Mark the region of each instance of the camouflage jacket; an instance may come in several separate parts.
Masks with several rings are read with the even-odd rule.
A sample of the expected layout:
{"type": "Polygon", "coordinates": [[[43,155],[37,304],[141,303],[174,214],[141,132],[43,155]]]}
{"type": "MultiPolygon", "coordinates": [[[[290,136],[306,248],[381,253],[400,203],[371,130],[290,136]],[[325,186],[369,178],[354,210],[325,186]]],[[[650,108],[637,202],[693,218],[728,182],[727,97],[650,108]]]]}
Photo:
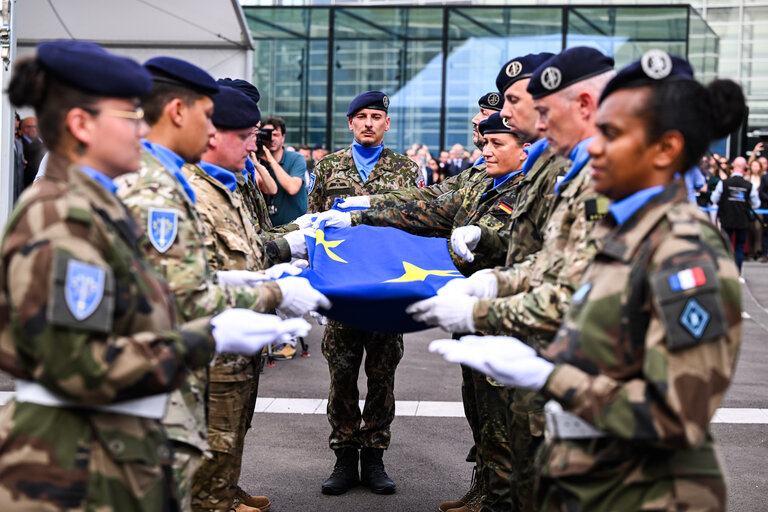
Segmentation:
{"type": "Polygon", "coordinates": [[[720,470],[708,430],[711,418],[724,397],[733,375],[741,334],[741,291],[729,244],[705,214],[687,201],[685,185],[678,179],[650,200],[619,227],[611,215],[600,221],[608,235],[598,241],[595,259],[586,271],[563,324],[546,355],[557,364],[543,391],[568,409],[607,434],[604,439],[548,440],[542,473],[580,500],[578,510],[640,510],[641,487],[635,492],[612,492],[644,482],[664,482],[665,496],[658,485],[653,490],[654,509],[670,509],[666,505],[678,489],[675,479],[720,476],[720,470]],[[683,279],[688,274],[697,278],[683,279]]]}
{"type": "Polygon", "coordinates": [[[351,212],[352,225],[363,224],[395,227],[417,235],[450,238],[452,231],[458,227],[473,225],[480,227],[482,233],[480,241],[474,252],[476,259],[471,263],[456,255],[448,245],[453,262],[462,273],[468,275],[477,270],[502,264],[507,250],[510,220],[520,183],[524,176],[521,172],[493,190],[493,178],[489,177],[475,181],[464,188],[444,194],[431,201],[416,201],[403,204],[381,203],[381,207],[351,212]]]}
{"type": "Polygon", "coordinates": [[[383,204],[390,204],[405,203],[415,201],[430,201],[446,193],[462,189],[469,184],[482,179],[486,177],[486,165],[483,163],[477,166],[472,167],[439,183],[426,187],[413,186],[400,190],[370,196],[371,207],[377,207],[383,204]]]}
{"type": "MultiPolygon", "coordinates": [[[[269,266],[262,240],[255,232],[248,215],[242,204],[239,192],[235,189],[234,193],[218,180],[210,175],[198,165],[188,165],[182,166],[182,171],[196,195],[196,209],[206,227],[205,243],[209,266],[212,271],[225,270],[263,270],[269,266]]],[[[223,382],[245,381],[253,378],[253,358],[235,354],[219,354],[210,370],[210,381],[223,382]]]]}
{"type": "Polygon", "coordinates": [[[119,200],[78,168],[51,153],[46,174],[22,195],[7,225],[3,242],[0,282],[0,367],[16,378],[35,381],[54,394],[86,408],[61,408],[12,401],[0,413],[0,474],[14,477],[0,479],[0,509],[12,510],[16,508],[70,510],[165,510],[167,495],[175,492],[159,466],[170,463],[171,456],[159,421],[93,410],[86,407],[167,392],[182,384],[187,369],[205,368],[215,349],[206,318],[188,330],[176,331],[176,310],[167,285],[153,273],[138,250],[136,224],[119,200]],[[15,504],[5,503],[13,496],[15,504]]]}
{"type": "Polygon", "coordinates": [[[560,324],[587,264],[594,256],[595,246],[592,236],[595,223],[607,211],[608,200],[594,191],[590,181],[591,166],[588,162],[576,176],[564,185],[555,199],[552,213],[544,231],[542,249],[538,252],[530,255],[520,263],[506,269],[493,271],[498,280],[498,299],[481,299],[475,304],[473,316],[476,328],[486,332],[502,332],[526,339],[551,340],[560,324]]]}
{"type": "MultiPolygon", "coordinates": [[[[140,171],[122,176],[114,181],[119,186],[118,194],[139,224],[148,230],[138,239],[138,246],[146,258],[167,281],[176,297],[176,303],[180,318],[186,320],[213,315],[233,306],[264,312],[274,309],[282,299],[279,287],[271,282],[259,289],[220,287],[215,282],[215,276],[209,267],[205,241],[207,230],[193,203],[175,177],[149,152],[143,149],[140,171]],[[173,238],[164,245],[150,239],[152,211],[169,212],[175,216],[176,228],[173,238]]],[[[205,450],[207,446],[206,407],[205,402],[207,379],[205,372],[197,372],[188,378],[177,393],[172,394],[164,423],[170,438],[205,450]]]]}
{"type": "Polygon", "coordinates": [[[251,218],[255,229],[257,233],[265,232],[273,229],[273,225],[269,216],[265,199],[261,191],[251,179],[246,180],[242,173],[236,173],[237,184],[237,188],[241,196],[243,204],[251,218]]]}
{"type": "Polygon", "coordinates": [[[360,195],[380,194],[389,191],[415,186],[420,176],[419,170],[415,162],[403,155],[394,152],[388,148],[384,148],[378,161],[364,184],[354,163],[350,146],[327,156],[318,162],[314,169],[315,182],[308,198],[308,212],[320,212],[330,209],[333,205],[335,199],[360,195]]]}

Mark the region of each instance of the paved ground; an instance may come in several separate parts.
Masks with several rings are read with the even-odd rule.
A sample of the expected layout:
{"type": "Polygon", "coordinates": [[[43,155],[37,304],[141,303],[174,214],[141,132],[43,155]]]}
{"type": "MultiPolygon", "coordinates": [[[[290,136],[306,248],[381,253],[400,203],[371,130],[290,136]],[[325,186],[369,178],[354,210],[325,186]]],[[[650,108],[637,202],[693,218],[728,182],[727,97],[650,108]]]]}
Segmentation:
{"type": "MultiPolygon", "coordinates": [[[[334,457],[327,447],[328,425],[324,414],[258,413],[248,436],[241,485],[248,490],[271,496],[274,512],[326,511],[331,512],[364,511],[434,511],[442,500],[461,496],[468,487],[471,465],[463,461],[469,447],[470,432],[463,417],[452,417],[460,400],[460,375],[458,367],[428,353],[426,349],[429,341],[443,335],[438,329],[406,336],[405,356],[397,372],[396,398],[404,402],[396,418],[393,425],[393,444],[384,457],[389,472],[399,487],[394,496],[377,496],[360,487],[343,496],[330,497],[320,494],[320,484],[330,473],[334,457]],[[434,417],[435,411],[425,416],[412,415],[415,401],[451,402],[444,408],[448,417],[434,417]]],[[[744,299],[744,309],[750,318],[744,320],[744,340],[735,380],[722,407],[768,409],[768,374],[768,264],[746,263],[745,270],[748,286],[744,299]]],[[[729,509],[738,512],[766,511],[765,497],[768,486],[768,428],[765,423],[737,423],[742,413],[737,412],[737,418],[712,426],[729,483],[729,509]]],[[[315,328],[308,338],[312,357],[282,362],[264,372],[260,392],[260,397],[318,399],[327,397],[328,381],[326,362],[319,351],[321,328],[315,328]]],[[[12,382],[0,374],[0,390],[12,390],[12,382]]],[[[364,382],[361,377],[360,388],[364,398],[364,382]]],[[[262,400],[260,407],[265,407],[269,400],[262,400]]],[[[420,411],[427,411],[426,407],[418,405],[420,411]]]]}

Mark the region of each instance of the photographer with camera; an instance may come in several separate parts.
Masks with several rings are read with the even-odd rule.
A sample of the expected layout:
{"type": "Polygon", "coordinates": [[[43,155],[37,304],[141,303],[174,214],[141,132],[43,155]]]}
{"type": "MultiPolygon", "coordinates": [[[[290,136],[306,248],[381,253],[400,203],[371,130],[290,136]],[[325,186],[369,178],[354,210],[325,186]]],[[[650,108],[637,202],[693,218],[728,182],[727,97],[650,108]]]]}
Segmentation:
{"type": "Polygon", "coordinates": [[[285,123],[283,119],[278,117],[269,117],[262,124],[257,137],[258,155],[261,160],[277,183],[277,194],[267,197],[268,207],[270,218],[274,226],[288,224],[307,211],[307,194],[304,178],[306,171],[306,160],[297,152],[289,151],[284,148],[285,134],[285,123]]]}

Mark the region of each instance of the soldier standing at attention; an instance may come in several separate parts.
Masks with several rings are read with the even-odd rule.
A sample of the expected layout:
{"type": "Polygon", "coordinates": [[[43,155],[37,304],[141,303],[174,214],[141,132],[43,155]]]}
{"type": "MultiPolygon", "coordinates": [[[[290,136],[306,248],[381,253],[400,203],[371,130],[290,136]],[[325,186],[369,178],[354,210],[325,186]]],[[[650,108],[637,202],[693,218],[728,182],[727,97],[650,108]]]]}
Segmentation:
{"type": "Polygon", "coordinates": [[[138,227],[115,194],[114,178],[138,169],[142,136],[147,128],[137,98],[151,91],[151,79],[146,70],[132,60],[110,54],[93,43],[78,41],[41,42],[35,57],[18,60],[8,92],[12,105],[34,107],[51,154],[46,174],[22,195],[6,227],[0,270],[0,314],[3,344],[0,348],[0,367],[16,378],[16,396],[0,413],[0,510],[105,510],[132,512],[174,512],[180,509],[171,464],[174,455],[160,422],[170,391],[184,382],[187,372],[206,368],[215,351],[254,354],[273,339],[253,326],[282,323],[276,316],[231,309],[211,319],[205,317],[177,329],[175,301],[164,281],[153,272],[138,250],[138,227]]]}
{"type": "MultiPolygon", "coordinates": [[[[215,314],[231,306],[266,312],[295,303],[297,294],[305,294],[309,297],[323,297],[305,281],[281,280],[266,283],[259,287],[225,286],[218,282],[209,265],[206,245],[207,229],[197,210],[195,193],[180,169],[186,162],[198,162],[214,130],[211,119],[215,107],[211,98],[220,88],[207,72],[185,61],[170,57],[156,57],[144,63],[153,80],[152,92],[142,99],[150,130],[143,142],[139,171],[121,176],[116,182],[119,196],[145,231],[138,241],[138,247],[168,283],[175,296],[179,317],[185,320],[215,314]]],[[[201,463],[201,454],[208,450],[206,418],[207,389],[207,367],[191,374],[180,389],[172,395],[163,421],[175,450],[174,466],[183,510],[189,510],[192,477],[201,463]]],[[[278,254],[277,244],[272,242],[273,254],[278,254]]],[[[221,503],[222,510],[227,510],[231,504],[221,503]]]]}
{"type": "Polygon", "coordinates": [[[430,348],[452,361],[465,361],[506,384],[537,390],[552,400],[547,404],[547,440],[539,462],[541,510],[637,511],[642,510],[725,511],[726,487],[708,426],[732,379],[741,337],[741,294],[737,271],[728,243],[695,204],[688,203],[685,183],[679,176],[698,162],[711,141],[728,135],[742,123],[747,111],[741,87],[729,80],[716,80],[706,87],[694,80],[693,71],[687,60],[652,49],[609,81],[601,97],[597,121],[599,133],[589,146],[594,188],[611,199],[610,212],[598,224],[597,254],[585,273],[556,339],[541,355],[515,338],[469,338],[435,341],[430,348]]]}
{"type": "MultiPolygon", "coordinates": [[[[390,426],[395,414],[394,379],[396,367],[403,354],[403,334],[385,334],[364,331],[329,320],[322,341],[322,351],[328,362],[331,380],[327,412],[332,431],[328,442],[337,459],[332,475],[322,484],[322,493],[334,495],[341,494],[361,481],[375,493],[390,494],[395,492],[395,485],[385,471],[382,456],[390,441],[390,426]],[[368,388],[362,419],[358,405],[357,378],[364,354],[368,388]],[[358,477],[358,457],[361,471],[358,477]]],[[[389,98],[383,92],[367,91],[352,99],[347,113],[349,128],[354,137],[353,145],[329,155],[317,163],[310,181],[308,212],[320,212],[330,209],[335,199],[350,196],[381,193],[411,186],[419,180],[419,169],[412,160],[383,146],[384,133],[389,130],[390,120],[388,116],[389,98]]]]}

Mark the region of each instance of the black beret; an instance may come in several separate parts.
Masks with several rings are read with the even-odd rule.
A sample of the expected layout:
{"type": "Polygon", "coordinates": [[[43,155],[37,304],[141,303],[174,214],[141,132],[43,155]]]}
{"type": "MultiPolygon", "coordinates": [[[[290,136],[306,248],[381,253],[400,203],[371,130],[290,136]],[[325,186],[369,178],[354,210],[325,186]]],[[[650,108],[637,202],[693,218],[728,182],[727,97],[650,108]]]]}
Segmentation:
{"type": "Polygon", "coordinates": [[[221,86],[226,86],[234,88],[243,93],[258,104],[260,98],[260,94],[257,88],[252,84],[246,80],[238,79],[223,78],[216,81],[221,86]]]}
{"type": "Polygon", "coordinates": [[[620,89],[643,86],[670,80],[694,80],[694,70],[688,61],[681,57],[667,54],[664,50],[653,49],[648,51],[638,60],[621,69],[607,84],[600,97],[600,103],[610,94],[620,89]]]}
{"type": "Polygon", "coordinates": [[[349,105],[347,116],[348,117],[352,116],[360,110],[367,108],[370,109],[381,110],[387,113],[389,105],[389,99],[387,95],[379,91],[366,91],[356,96],[349,105]]]}
{"type": "Polygon", "coordinates": [[[184,60],[166,56],[161,56],[150,59],[143,64],[152,75],[153,80],[182,86],[205,95],[212,96],[220,89],[213,77],[204,70],[184,60]]]}
{"type": "Polygon", "coordinates": [[[312,147],[312,150],[326,149],[325,148],[324,144],[320,143],[318,143],[312,147]]]}
{"type": "Polygon", "coordinates": [[[496,112],[481,122],[478,126],[479,131],[481,135],[500,133],[514,134],[504,118],[501,117],[500,113],[496,112]]]}
{"type": "Polygon", "coordinates": [[[44,68],[71,85],[86,92],[104,96],[125,98],[142,96],[150,92],[152,84],[150,75],[141,65],[129,58],[112,54],[96,44],[88,41],[59,40],[42,42],[37,47],[37,59],[44,68]]]}
{"type": "Polygon", "coordinates": [[[497,111],[501,111],[503,106],[503,99],[498,92],[489,92],[484,95],[478,100],[478,104],[480,108],[488,109],[497,111]]]}
{"type": "Polygon", "coordinates": [[[612,70],[614,65],[614,59],[601,53],[595,49],[587,47],[572,47],[552,57],[543,63],[535,70],[527,87],[527,90],[535,100],[557,92],[573,84],[612,70]]]}
{"type": "Polygon", "coordinates": [[[258,107],[248,96],[236,89],[225,86],[221,86],[218,93],[213,96],[214,110],[212,121],[216,128],[225,129],[240,129],[254,127],[260,120],[260,112],[258,107]]]}
{"type": "Polygon", "coordinates": [[[514,83],[522,79],[529,78],[539,65],[555,55],[546,51],[538,54],[528,54],[524,56],[515,58],[504,64],[498,74],[496,80],[496,85],[499,91],[502,95],[514,83]]]}

